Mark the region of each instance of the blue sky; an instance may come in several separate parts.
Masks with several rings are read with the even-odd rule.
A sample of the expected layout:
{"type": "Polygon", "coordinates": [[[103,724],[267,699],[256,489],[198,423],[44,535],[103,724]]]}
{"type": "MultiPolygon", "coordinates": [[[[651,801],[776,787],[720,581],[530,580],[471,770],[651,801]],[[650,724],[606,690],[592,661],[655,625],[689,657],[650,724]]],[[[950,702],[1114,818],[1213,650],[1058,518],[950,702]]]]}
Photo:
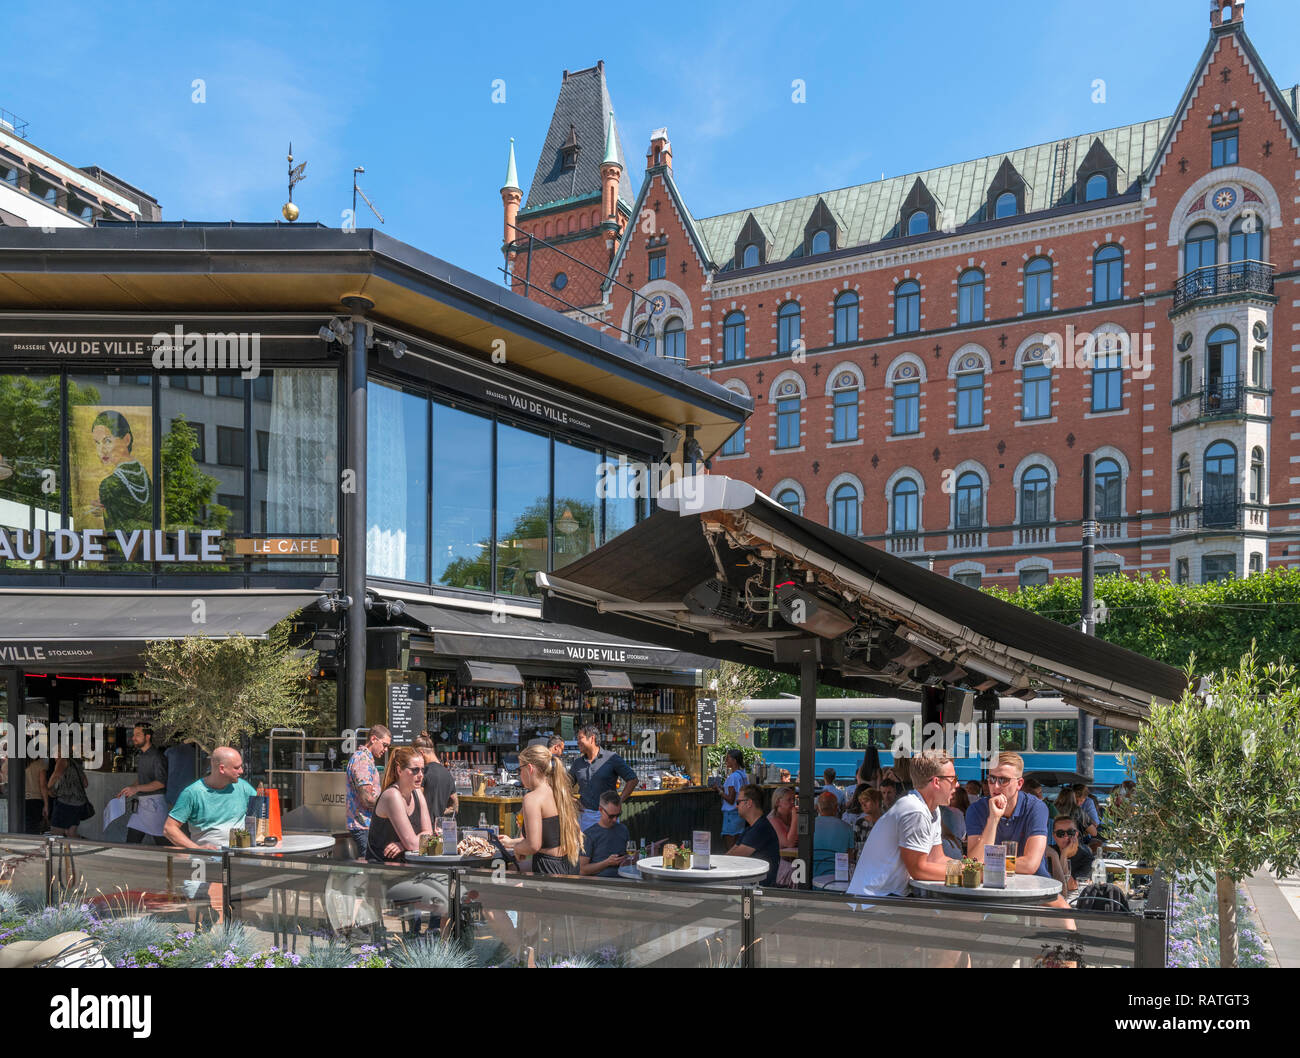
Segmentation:
{"type": "MultiPolygon", "coordinates": [[[[362,185],[385,215],[387,233],[472,271],[500,279],[501,199],[508,139],[515,136],[521,180],[530,181],[564,70],[583,68],[603,58],[636,188],[650,129],[667,125],[673,143],[675,174],[693,212],[701,217],[1170,114],[1209,35],[1208,4],[1201,0],[1082,4],[1051,0],[828,4],[658,4],[651,22],[626,5],[598,9],[621,16],[616,28],[591,5],[533,3],[512,16],[499,5],[403,2],[285,4],[228,0],[219,4],[63,4],[14,6],[5,12],[6,53],[0,105],[29,121],[32,141],[74,165],[100,165],[158,197],[168,220],[275,220],[285,198],[286,143],[308,170],[295,195],[305,219],[336,226],[351,203],[351,168],[365,165],[362,185]],[[506,103],[492,103],[492,82],[505,80],[506,103]],[[794,79],[806,83],[806,103],[791,102],[794,79]],[[194,79],[204,80],[206,103],[192,102],[194,79]],[[1106,102],[1092,102],[1096,78],[1105,80],[1106,102]]],[[[1300,80],[1300,5],[1290,0],[1250,0],[1246,28],[1280,86],[1300,80]]]]}

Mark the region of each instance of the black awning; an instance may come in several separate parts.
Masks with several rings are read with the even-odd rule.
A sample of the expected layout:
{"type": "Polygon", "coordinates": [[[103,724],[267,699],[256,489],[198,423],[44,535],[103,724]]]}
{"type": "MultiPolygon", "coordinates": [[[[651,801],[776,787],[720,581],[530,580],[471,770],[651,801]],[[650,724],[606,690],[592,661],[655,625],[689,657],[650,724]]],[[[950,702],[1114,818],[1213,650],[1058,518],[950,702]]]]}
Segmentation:
{"type": "Polygon", "coordinates": [[[458,667],[458,679],[462,686],[498,688],[517,688],[523,686],[523,680],[519,671],[515,666],[503,663],[490,663],[474,661],[461,661],[458,667]]]}
{"type": "Polygon", "coordinates": [[[263,637],[268,629],[295,611],[311,606],[319,599],[321,593],[232,591],[208,592],[73,591],[50,589],[40,591],[0,590],[0,667],[17,666],[29,671],[129,671],[139,667],[143,651],[150,642],[196,635],[223,639],[239,634],[252,638],[263,637]]]}
{"type": "MultiPolygon", "coordinates": [[[[427,626],[431,634],[433,653],[438,656],[584,665],[597,664],[604,668],[690,671],[713,666],[709,658],[659,645],[651,645],[574,625],[509,615],[464,610],[406,600],[406,617],[427,626]]],[[[422,654],[412,646],[413,659],[422,654]]]]}
{"type": "Polygon", "coordinates": [[[631,691],[633,687],[631,681],[626,672],[588,669],[583,671],[580,678],[580,687],[583,692],[612,692],[631,691]]]}
{"type": "MultiPolygon", "coordinates": [[[[1119,726],[1133,726],[1154,699],[1168,701],[1181,696],[1187,682],[1182,671],[1004,602],[787,511],[761,493],[752,502],[734,509],[684,515],[664,509],[556,574],[538,574],[546,589],[544,616],[781,671],[796,670],[773,659],[775,641],[809,633],[779,618],[745,612],[744,590],[764,568],[754,558],[763,551],[798,573],[798,588],[815,587],[820,596],[884,626],[904,626],[919,633],[922,643],[937,645],[948,662],[975,671],[980,663],[1015,677],[1017,684],[1054,688],[1072,702],[1119,726]],[[722,618],[690,611],[682,602],[689,592],[708,581],[724,581],[734,594],[722,618]]],[[[919,682],[879,664],[879,655],[861,654],[822,665],[822,682],[884,694],[917,693],[919,682]]],[[[918,677],[921,683],[937,678],[932,673],[918,677]]]]}

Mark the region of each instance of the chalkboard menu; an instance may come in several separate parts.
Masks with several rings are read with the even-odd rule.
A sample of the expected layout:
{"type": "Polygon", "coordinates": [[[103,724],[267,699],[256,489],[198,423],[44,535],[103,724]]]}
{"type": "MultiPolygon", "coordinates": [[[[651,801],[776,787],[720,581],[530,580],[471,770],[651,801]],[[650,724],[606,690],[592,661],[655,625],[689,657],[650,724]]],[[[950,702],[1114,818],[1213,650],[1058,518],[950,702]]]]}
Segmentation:
{"type": "Polygon", "coordinates": [[[701,698],[696,701],[697,714],[696,746],[710,746],[717,743],[717,717],[716,700],[707,698],[701,698]]]}
{"type": "Polygon", "coordinates": [[[387,699],[388,725],[394,745],[410,745],[416,735],[426,729],[426,685],[422,674],[412,673],[398,673],[398,679],[388,684],[387,699]],[[409,681],[400,677],[412,677],[409,681]]]}

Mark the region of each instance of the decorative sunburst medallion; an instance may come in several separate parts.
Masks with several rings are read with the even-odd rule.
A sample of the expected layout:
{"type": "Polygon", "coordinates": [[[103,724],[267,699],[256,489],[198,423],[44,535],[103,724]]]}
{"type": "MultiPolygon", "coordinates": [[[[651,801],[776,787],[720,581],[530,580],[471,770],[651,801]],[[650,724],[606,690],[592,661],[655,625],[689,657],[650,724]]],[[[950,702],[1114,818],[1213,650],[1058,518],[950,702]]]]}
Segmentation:
{"type": "Polygon", "coordinates": [[[1236,203],[1237,195],[1235,189],[1228,187],[1223,187],[1216,191],[1213,196],[1213,203],[1215,208],[1221,212],[1226,211],[1231,208],[1236,203]]]}
{"type": "Polygon", "coordinates": [[[663,312],[667,306],[667,300],[664,295],[658,294],[650,299],[650,311],[652,315],[657,315],[663,312]]]}

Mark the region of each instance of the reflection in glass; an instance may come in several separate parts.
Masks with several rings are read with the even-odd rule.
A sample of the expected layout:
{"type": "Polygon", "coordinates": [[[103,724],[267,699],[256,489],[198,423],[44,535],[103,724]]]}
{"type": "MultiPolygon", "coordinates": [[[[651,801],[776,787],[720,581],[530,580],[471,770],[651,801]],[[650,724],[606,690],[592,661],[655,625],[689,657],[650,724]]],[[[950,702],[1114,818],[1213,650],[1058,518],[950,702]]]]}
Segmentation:
{"type": "Polygon", "coordinates": [[[607,542],[636,524],[641,506],[641,493],[646,489],[644,472],[638,475],[637,468],[645,466],[614,452],[606,452],[605,457],[608,467],[605,479],[603,542],[607,542]]]}
{"type": "MultiPolygon", "coordinates": [[[[60,388],[58,376],[0,375],[0,526],[9,531],[22,530],[26,535],[61,528],[61,443],[60,388]]],[[[0,569],[46,568],[45,562],[0,559],[0,569]]]]}
{"type": "Polygon", "coordinates": [[[554,445],[554,500],[552,506],[552,543],[553,569],[558,569],[592,551],[597,545],[600,516],[600,502],[596,490],[601,459],[600,453],[555,440],[554,445]]]}
{"type": "Polygon", "coordinates": [[[528,575],[546,569],[549,492],[549,439],[545,436],[498,422],[496,459],[497,509],[497,591],[517,595],[535,595],[537,588],[528,575]]]}
{"type": "Polygon", "coordinates": [[[427,580],[428,478],[428,400],[382,384],[370,382],[367,397],[367,570],[370,575],[422,582],[427,580]]]}
{"type": "Polygon", "coordinates": [[[436,583],[457,587],[491,590],[492,491],[492,420],[440,403],[433,403],[433,548],[433,578],[436,583]]]}
{"type": "MultiPolygon", "coordinates": [[[[243,402],[214,400],[203,395],[202,379],[196,379],[198,386],[192,389],[185,381],[196,376],[164,376],[159,395],[160,416],[164,431],[160,447],[163,529],[194,534],[205,529],[231,529],[243,527],[232,523],[233,509],[221,500],[236,495],[242,512],[243,471],[205,463],[209,448],[206,443],[207,423],[215,413],[217,417],[216,427],[243,425],[243,402]]],[[[222,565],[192,567],[198,569],[220,570],[222,565]]]]}

